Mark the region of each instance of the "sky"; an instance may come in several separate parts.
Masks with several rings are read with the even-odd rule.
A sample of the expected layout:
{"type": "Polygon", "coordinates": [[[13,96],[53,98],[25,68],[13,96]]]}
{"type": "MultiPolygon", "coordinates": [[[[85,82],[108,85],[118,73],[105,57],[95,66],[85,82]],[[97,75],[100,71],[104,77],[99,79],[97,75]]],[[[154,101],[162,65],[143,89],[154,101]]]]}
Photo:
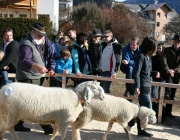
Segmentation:
{"type": "Polygon", "coordinates": [[[127,1],[125,0],[116,0],[114,1],[120,2],[127,1]]]}

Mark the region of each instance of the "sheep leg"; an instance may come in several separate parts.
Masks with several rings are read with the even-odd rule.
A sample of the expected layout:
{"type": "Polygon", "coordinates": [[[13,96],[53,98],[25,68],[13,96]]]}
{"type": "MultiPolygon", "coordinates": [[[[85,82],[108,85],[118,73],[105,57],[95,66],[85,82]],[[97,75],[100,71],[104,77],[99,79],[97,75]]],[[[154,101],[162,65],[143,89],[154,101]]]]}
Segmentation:
{"type": "Polygon", "coordinates": [[[127,123],[121,123],[123,124],[119,123],[127,132],[129,139],[129,140],[133,140],[130,130],[130,128],[127,123]]]}
{"type": "Polygon", "coordinates": [[[107,130],[104,135],[102,139],[105,140],[107,139],[107,136],[110,131],[112,128],[114,122],[109,122],[109,124],[107,130]]]}
{"type": "Polygon", "coordinates": [[[57,132],[57,126],[54,124],[52,124],[53,130],[53,134],[50,139],[51,140],[53,140],[57,134],[58,130],[57,132]]]}
{"type": "Polygon", "coordinates": [[[79,129],[74,129],[76,128],[72,125],[71,124],[72,130],[72,140],[81,140],[79,129]]]}
{"type": "Polygon", "coordinates": [[[60,124],[60,126],[58,123],[57,128],[57,129],[59,132],[62,140],[65,140],[66,138],[67,129],[69,124],[62,124],[64,125],[60,124]]]}
{"type": "Polygon", "coordinates": [[[12,126],[9,130],[10,134],[13,139],[14,140],[19,140],[18,136],[17,135],[14,130],[14,126],[12,126]]]}
{"type": "Polygon", "coordinates": [[[0,131],[0,140],[3,140],[4,135],[5,131],[0,131]]]}

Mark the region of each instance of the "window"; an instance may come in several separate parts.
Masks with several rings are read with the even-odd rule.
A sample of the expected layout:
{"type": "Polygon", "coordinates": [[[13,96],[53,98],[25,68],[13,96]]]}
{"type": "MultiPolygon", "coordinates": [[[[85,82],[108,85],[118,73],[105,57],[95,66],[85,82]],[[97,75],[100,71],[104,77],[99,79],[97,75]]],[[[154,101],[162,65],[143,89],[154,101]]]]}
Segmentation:
{"type": "Polygon", "coordinates": [[[157,27],[161,26],[160,25],[160,22],[157,22],[157,27]]]}
{"type": "Polygon", "coordinates": [[[49,18],[49,15],[43,15],[39,14],[38,17],[38,18],[42,18],[45,17],[49,18]]]}
{"type": "Polygon", "coordinates": [[[8,16],[8,14],[4,14],[4,18],[7,18],[8,16]]]}
{"type": "Polygon", "coordinates": [[[159,32],[156,32],[156,36],[158,39],[159,35],[159,32]]]}
{"type": "Polygon", "coordinates": [[[19,17],[22,18],[27,18],[27,14],[19,14],[19,17]]]}
{"type": "Polygon", "coordinates": [[[13,14],[9,14],[9,18],[13,18],[13,14]]]}
{"type": "Polygon", "coordinates": [[[157,13],[157,17],[160,17],[160,13],[157,13]]]}
{"type": "Polygon", "coordinates": [[[2,16],[4,15],[0,14],[0,18],[4,17],[2,16]]]}

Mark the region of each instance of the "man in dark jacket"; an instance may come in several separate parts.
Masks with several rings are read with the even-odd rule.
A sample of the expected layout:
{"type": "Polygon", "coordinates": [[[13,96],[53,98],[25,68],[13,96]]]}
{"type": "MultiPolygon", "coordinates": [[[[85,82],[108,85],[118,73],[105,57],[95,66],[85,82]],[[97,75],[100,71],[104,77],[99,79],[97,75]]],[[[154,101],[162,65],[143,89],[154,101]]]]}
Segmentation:
{"type": "Polygon", "coordinates": [[[102,49],[101,40],[100,40],[102,36],[102,34],[100,30],[101,29],[96,29],[98,28],[94,29],[93,33],[89,35],[92,37],[92,38],[89,43],[89,50],[92,66],[92,70],[93,68],[92,74],[95,75],[100,75],[98,68],[101,55],[102,51],[102,49]]]}
{"type": "MultiPolygon", "coordinates": [[[[170,47],[165,48],[164,52],[163,53],[162,58],[160,60],[162,71],[161,69],[161,74],[164,80],[165,78],[167,84],[168,83],[172,83],[177,84],[179,83],[180,75],[180,36],[176,34],[172,40],[174,40],[173,43],[174,44],[170,47]]],[[[175,88],[166,88],[165,91],[165,97],[169,99],[174,100],[175,94],[177,89],[175,88]]],[[[171,114],[172,112],[172,104],[167,104],[166,107],[166,113],[168,117],[174,118],[175,117],[171,114]]]]}
{"type": "MultiPolygon", "coordinates": [[[[4,57],[0,63],[0,70],[5,71],[3,70],[7,70],[7,72],[12,73],[16,73],[17,59],[18,42],[14,40],[13,39],[13,30],[10,28],[8,27],[3,30],[3,41],[1,45],[0,46],[0,50],[4,52],[4,57]],[[8,70],[7,68],[8,66],[8,70]]],[[[12,80],[14,81],[15,79],[13,78],[12,80]]],[[[8,83],[3,83],[6,84],[8,83]]]]}

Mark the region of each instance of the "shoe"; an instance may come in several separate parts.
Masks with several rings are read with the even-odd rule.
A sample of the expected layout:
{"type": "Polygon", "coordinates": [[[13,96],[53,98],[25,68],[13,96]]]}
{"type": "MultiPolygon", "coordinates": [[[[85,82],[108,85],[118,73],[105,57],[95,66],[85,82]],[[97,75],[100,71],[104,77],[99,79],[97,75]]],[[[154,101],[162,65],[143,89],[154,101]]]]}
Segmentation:
{"type": "Polygon", "coordinates": [[[17,125],[15,125],[14,130],[17,131],[28,132],[32,130],[29,128],[27,128],[22,125],[23,126],[17,125]]]}
{"type": "Polygon", "coordinates": [[[175,116],[171,114],[167,114],[165,115],[171,118],[175,118],[175,116]]]}
{"type": "Polygon", "coordinates": [[[124,95],[125,97],[129,97],[130,96],[130,92],[127,90],[126,90],[124,95]]]}
{"type": "Polygon", "coordinates": [[[40,125],[44,131],[45,136],[46,135],[53,134],[53,129],[51,125],[40,125]]]}
{"type": "Polygon", "coordinates": [[[138,136],[148,137],[152,137],[154,135],[147,132],[145,130],[141,130],[139,131],[138,132],[138,136]]]}
{"type": "Polygon", "coordinates": [[[14,129],[15,131],[19,131],[26,132],[31,131],[30,128],[27,128],[23,126],[24,121],[23,123],[23,121],[19,121],[15,126],[14,129]]]}

